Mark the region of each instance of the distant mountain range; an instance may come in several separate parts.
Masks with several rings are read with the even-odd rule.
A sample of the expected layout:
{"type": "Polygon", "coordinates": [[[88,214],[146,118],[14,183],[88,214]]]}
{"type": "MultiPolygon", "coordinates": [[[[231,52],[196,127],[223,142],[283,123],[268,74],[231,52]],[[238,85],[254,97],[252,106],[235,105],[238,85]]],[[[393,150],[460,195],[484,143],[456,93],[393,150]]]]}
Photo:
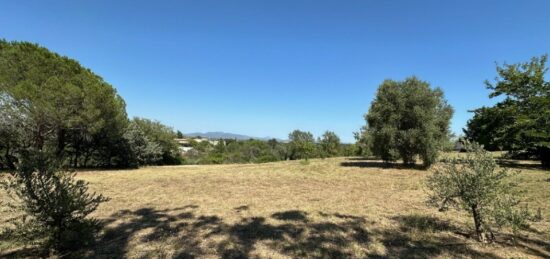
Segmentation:
{"type": "MultiPolygon", "coordinates": [[[[266,141],[270,139],[274,139],[271,137],[255,137],[244,135],[231,133],[221,132],[207,132],[203,133],[199,132],[194,132],[196,133],[190,133],[184,134],[185,136],[192,137],[197,137],[199,136],[203,138],[214,139],[229,139],[246,140],[253,139],[262,140],[266,141]]],[[[279,141],[283,141],[285,140],[277,139],[279,141]]]]}

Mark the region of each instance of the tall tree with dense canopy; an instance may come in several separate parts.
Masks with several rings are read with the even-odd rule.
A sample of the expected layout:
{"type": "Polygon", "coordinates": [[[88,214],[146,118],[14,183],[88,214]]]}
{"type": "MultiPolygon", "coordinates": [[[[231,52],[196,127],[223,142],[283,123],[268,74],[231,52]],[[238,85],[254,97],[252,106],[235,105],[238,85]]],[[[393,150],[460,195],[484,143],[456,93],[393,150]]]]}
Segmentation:
{"type": "MultiPolygon", "coordinates": [[[[61,56],[35,44],[23,42],[8,42],[0,39],[0,90],[3,95],[10,97],[12,106],[32,124],[32,130],[26,132],[26,141],[19,141],[19,145],[26,145],[42,150],[48,150],[54,152],[58,158],[65,157],[75,166],[80,165],[85,165],[92,160],[96,165],[111,166],[117,161],[115,157],[120,155],[120,141],[128,122],[123,99],[116,92],[114,88],[88,69],[82,67],[77,61],[61,56]]],[[[9,152],[4,151],[4,161],[7,153],[13,152],[17,147],[11,146],[9,152]]]]}
{"type": "Polygon", "coordinates": [[[403,81],[385,80],[378,89],[376,97],[365,117],[367,124],[363,131],[369,141],[370,148],[374,155],[380,156],[386,162],[402,159],[405,164],[414,164],[417,154],[422,160],[424,166],[429,166],[436,161],[438,153],[447,141],[450,135],[449,125],[453,110],[444,98],[443,91],[439,88],[431,89],[429,83],[410,76],[403,81]]]}
{"type": "Polygon", "coordinates": [[[294,160],[297,159],[303,159],[307,160],[313,156],[315,151],[315,141],[313,136],[310,132],[306,132],[298,130],[295,130],[289,134],[290,158],[294,160]]]}
{"type": "Polygon", "coordinates": [[[325,157],[332,157],[336,156],[340,153],[341,149],[340,144],[340,139],[334,132],[330,131],[326,131],[321,138],[317,139],[321,150],[320,151],[322,156],[325,157]]]}
{"type": "Polygon", "coordinates": [[[118,154],[112,152],[117,149],[127,123],[124,103],[111,86],[90,71],[83,68],[75,61],[50,52],[46,49],[30,43],[10,42],[0,40],[0,141],[0,149],[3,155],[0,166],[10,169],[10,174],[3,178],[0,185],[11,200],[7,207],[13,210],[12,228],[8,228],[5,233],[30,242],[45,241],[46,247],[61,251],[76,249],[93,241],[98,225],[96,220],[87,217],[107,198],[88,192],[87,182],[75,179],[73,174],[65,170],[70,163],[76,166],[80,153],[91,147],[97,152],[95,158],[102,158],[101,163],[112,165],[112,161],[118,154]]]}
{"type": "Polygon", "coordinates": [[[488,89],[493,90],[489,97],[504,97],[504,99],[492,107],[483,107],[474,111],[475,115],[468,123],[465,133],[469,139],[485,144],[495,144],[503,147],[508,150],[515,151],[521,150],[535,154],[545,167],[550,167],[550,82],[545,80],[545,75],[548,69],[546,65],[547,61],[547,55],[540,57],[533,57],[529,62],[514,64],[497,65],[497,76],[494,83],[487,81],[485,82],[488,89]]]}

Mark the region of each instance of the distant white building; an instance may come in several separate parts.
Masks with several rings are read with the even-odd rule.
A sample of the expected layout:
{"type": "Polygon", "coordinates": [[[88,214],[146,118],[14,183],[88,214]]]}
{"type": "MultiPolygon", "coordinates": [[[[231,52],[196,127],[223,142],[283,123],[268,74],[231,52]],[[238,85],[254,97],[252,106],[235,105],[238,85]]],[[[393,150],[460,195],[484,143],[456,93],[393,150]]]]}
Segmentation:
{"type": "Polygon", "coordinates": [[[174,140],[178,143],[180,152],[183,154],[184,154],[192,150],[193,150],[193,148],[191,144],[191,140],[192,141],[199,143],[206,141],[207,141],[212,145],[217,145],[219,141],[215,140],[211,140],[203,138],[177,138],[174,140]]]}

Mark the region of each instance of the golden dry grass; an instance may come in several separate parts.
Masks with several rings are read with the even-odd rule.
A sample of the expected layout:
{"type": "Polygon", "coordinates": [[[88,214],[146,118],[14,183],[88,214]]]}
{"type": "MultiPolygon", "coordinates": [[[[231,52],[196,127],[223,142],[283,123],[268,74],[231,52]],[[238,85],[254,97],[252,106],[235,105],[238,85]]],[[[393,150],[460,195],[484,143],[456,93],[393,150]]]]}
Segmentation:
{"type": "MultiPolygon", "coordinates": [[[[496,244],[482,245],[468,237],[473,225],[467,215],[454,211],[443,213],[425,205],[426,195],[422,180],[431,172],[397,167],[383,168],[379,162],[340,158],[312,160],[309,164],[292,161],[262,164],[185,166],[173,167],[149,167],[136,170],[80,172],[77,177],[89,181],[93,190],[108,196],[111,200],[101,205],[93,215],[105,222],[96,247],[82,255],[87,257],[110,258],[126,257],[135,258],[168,257],[181,258],[197,257],[204,258],[250,258],[344,257],[348,258],[381,257],[473,257],[503,258],[516,257],[550,257],[550,175],[548,171],[525,169],[518,175],[520,187],[525,190],[530,209],[540,208],[545,219],[531,224],[531,229],[518,236],[516,245],[512,245],[510,232],[504,230],[498,235],[496,244]]],[[[18,248],[8,245],[0,246],[0,255],[17,255],[18,248]]]]}

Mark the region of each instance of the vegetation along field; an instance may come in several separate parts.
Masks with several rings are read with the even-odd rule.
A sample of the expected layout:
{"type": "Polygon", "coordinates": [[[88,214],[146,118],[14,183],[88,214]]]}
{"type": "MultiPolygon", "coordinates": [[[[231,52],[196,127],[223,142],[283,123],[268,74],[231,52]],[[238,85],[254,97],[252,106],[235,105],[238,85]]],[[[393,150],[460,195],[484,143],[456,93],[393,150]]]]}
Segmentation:
{"type": "MultiPolygon", "coordinates": [[[[432,172],[396,166],[384,167],[380,162],[355,158],[311,159],[309,164],[293,161],[260,164],[147,167],[135,170],[80,172],[78,178],[91,182],[91,188],[112,199],[102,204],[93,215],[103,221],[104,227],[95,246],[83,252],[87,256],[112,258],[123,257],[139,258],[164,257],[188,258],[193,256],[206,258],[231,257],[295,258],[300,257],[439,257],[514,258],[537,257],[550,257],[550,220],[546,216],[513,238],[508,228],[497,235],[495,244],[485,245],[471,238],[473,223],[467,214],[456,211],[443,213],[427,205],[426,189],[423,180],[432,172]]],[[[540,208],[543,215],[550,215],[550,177],[547,172],[525,165],[517,176],[518,188],[526,191],[526,201],[531,209],[540,208]]],[[[32,255],[33,251],[5,243],[0,247],[3,255],[32,255]]]]}

